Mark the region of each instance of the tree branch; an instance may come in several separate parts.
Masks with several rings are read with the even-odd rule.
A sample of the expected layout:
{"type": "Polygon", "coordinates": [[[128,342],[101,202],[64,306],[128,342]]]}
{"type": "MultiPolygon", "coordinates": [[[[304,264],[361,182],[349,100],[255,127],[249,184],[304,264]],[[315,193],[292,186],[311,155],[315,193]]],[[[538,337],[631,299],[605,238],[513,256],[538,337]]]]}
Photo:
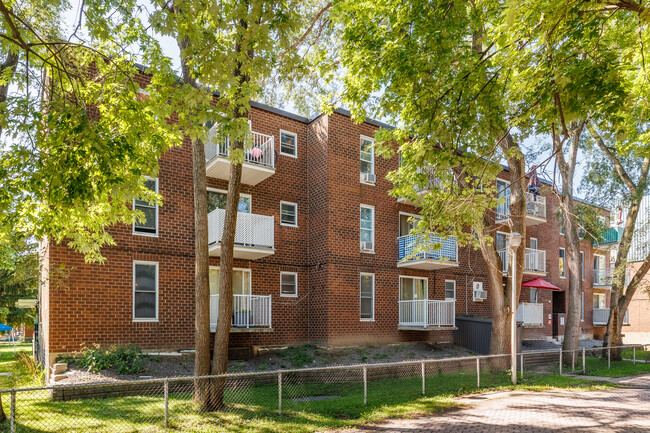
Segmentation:
{"type": "MultiPolygon", "coordinates": [[[[602,138],[591,124],[587,124],[587,128],[590,134],[594,139],[596,143],[600,149],[610,161],[614,166],[618,174],[632,194],[636,191],[637,187],[629,176],[627,172],[621,163],[616,156],[605,144],[602,138]]],[[[644,167],[646,171],[646,177],[647,175],[647,168],[644,160],[644,167]]]]}

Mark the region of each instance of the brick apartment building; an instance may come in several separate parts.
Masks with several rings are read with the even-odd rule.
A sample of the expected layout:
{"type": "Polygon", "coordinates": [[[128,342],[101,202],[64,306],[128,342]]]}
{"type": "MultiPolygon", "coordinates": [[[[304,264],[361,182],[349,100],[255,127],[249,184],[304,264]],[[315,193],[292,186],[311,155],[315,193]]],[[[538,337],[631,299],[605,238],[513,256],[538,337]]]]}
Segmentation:
{"type": "MultiPolygon", "coordinates": [[[[485,264],[478,251],[456,245],[455,239],[445,239],[442,250],[411,256],[410,218],[417,215],[417,206],[388,196],[392,185],[384,177],[398,166],[398,158],[375,158],[371,145],[376,129],[389,126],[372,120],[356,125],[344,110],[310,119],[256,103],[249,116],[255,146],[247,154],[242,177],[242,195],[236,233],[232,347],[272,346],[314,342],[330,346],[368,343],[407,341],[452,342],[456,316],[490,317],[490,300],[485,264]]],[[[121,345],[134,343],[146,350],[193,349],[194,327],[194,246],[191,147],[186,143],[167,152],[161,159],[159,177],[148,184],[163,196],[163,205],[153,207],[142,201],[133,203],[149,217],[144,225],[110,227],[117,246],[104,248],[105,265],[85,264],[82,256],[62,245],[44,242],[42,259],[45,276],[40,292],[40,345],[45,362],[52,362],[57,354],[75,352],[84,344],[121,345]]],[[[568,285],[562,266],[564,242],[557,219],[557,199],[546,184],[535,201],[529,196],[525,280],[540,277],[566,290],[568,285]]],[[[206,145],[208,183],[211,299],[211,322],[216,325],[219,255],[229,168],[225,141],[215,138],[206,145]]],[[[549,338],[562,335],[567,300],[564,291],[524,289],[519,317],[524,327],[524,338],[549,338]]],[[[598,333],[592,319],[594,293],[607,293],[594,279],[593,264],[596,251],[589,242],[583,241],[583,336],[598,333]]],[[[505,248],[505,239],[504,216],[495,227],[499,246],[505,248]]],[[[509,173],[504,170],[499,182],[508,182],[509,173]]],[[[609,259],[604,257],[602,266],[609,267],[609,259]]]]}

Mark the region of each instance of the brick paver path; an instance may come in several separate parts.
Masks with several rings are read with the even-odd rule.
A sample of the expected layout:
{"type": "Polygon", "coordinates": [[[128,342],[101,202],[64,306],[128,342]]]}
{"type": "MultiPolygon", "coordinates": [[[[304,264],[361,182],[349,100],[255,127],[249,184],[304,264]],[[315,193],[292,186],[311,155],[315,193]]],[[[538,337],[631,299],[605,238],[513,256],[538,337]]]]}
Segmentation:
{"type": "MultiPolygon", "coordinates": [[[[480,400],[469,407],[441,415],[436,415],[407,420],[393,420],[379,425],[360,428],[358,432],[392,433],[397,432],[415,433],[444,432],[454,433],[479,432],[554,432],[558,431],[579,432],[650,432],[650,374],[646,376],[622,380],[629,388],[600,391],[581,391],[559,390],[535,393],[529,392],[515,392],[506,397],[498,397],[480,400]]],[[[465,398],[462,402],[467,403],[472,400],[465,398]]]]}

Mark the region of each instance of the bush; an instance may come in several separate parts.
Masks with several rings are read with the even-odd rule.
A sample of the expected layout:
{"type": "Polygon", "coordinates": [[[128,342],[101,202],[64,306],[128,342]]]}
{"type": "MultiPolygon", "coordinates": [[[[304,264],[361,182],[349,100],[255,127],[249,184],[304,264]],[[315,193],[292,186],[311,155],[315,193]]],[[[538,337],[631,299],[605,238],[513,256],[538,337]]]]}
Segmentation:
{"type": "Polygon", "coordinates": [[[80,352],[80,356],[75,359],[75,363],[79,366],[93,372],[99,372],[111,368],[115,368],[117,374],[136,374],[142,372],[145,368],[145,359],[149,357],[145,354],[135,345],[127,347],[111,347],[109,350],[101,349],[97,344],[91,348],[85,348],[80,352]]]}

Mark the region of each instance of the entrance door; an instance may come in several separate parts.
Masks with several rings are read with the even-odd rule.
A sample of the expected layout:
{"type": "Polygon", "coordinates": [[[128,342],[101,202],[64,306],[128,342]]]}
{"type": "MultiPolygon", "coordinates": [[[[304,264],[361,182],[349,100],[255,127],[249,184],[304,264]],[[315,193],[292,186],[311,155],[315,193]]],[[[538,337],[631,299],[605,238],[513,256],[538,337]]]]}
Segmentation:
{"type": "Polygon", "coordinates": [[[426,278],[400,277],[400,322],[423,326],[426,325],[426,313],[428,293],[427,280],[426,278]]]}

